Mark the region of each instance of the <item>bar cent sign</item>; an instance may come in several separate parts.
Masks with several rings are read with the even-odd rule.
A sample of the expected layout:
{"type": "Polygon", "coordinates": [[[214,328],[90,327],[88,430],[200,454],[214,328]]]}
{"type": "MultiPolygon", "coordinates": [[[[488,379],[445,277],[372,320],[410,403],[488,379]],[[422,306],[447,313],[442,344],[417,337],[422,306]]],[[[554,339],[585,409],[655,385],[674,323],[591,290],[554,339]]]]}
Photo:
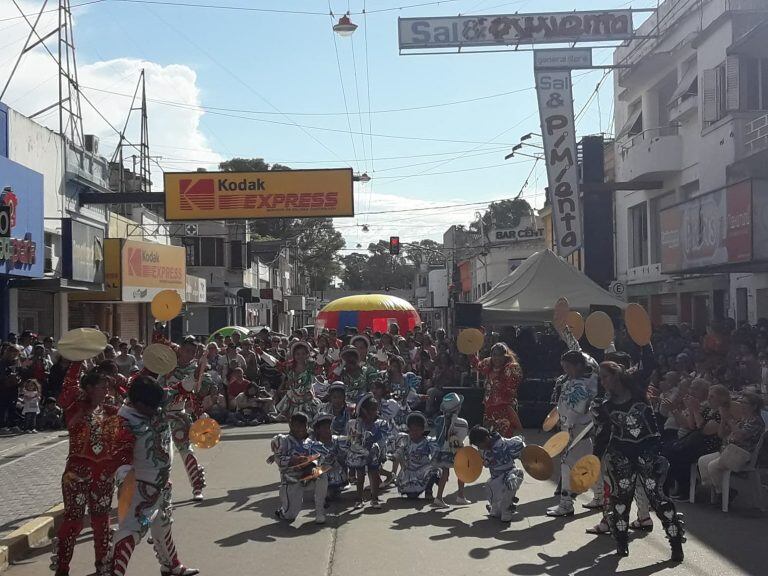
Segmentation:
{"type": "Polygon", "coordinates": [[[184,220],[325,217],[354,216],[353,189],[353,175],[351,169],[333,169],[329,170],[299,170],[256,172],[223,172],[165,173],[166,220],[179,221],[184,220]]]}
{"type": "Polygon", "coordinates": [[[398,20],[399,44],[400,50],[415,49],[478,47],[491,46],[516,46],[522,44],[546,44],[626,40],[633,36],[632,10],[612,10],[551,13],[464,16],[449,17],[403,18],[398,20]]]}

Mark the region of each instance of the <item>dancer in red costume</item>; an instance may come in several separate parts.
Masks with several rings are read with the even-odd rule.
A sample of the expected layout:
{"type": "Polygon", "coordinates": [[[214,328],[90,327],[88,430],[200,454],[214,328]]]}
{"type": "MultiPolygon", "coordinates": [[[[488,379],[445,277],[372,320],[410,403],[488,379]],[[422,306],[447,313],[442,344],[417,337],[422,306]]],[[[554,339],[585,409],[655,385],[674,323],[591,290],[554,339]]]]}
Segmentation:
{"type": "Polygon", "coordinates": [[[523,429],[517,413],[517,393],[522,380],[522,370],[515,354],[503,343],[497,343],[491,349],[491,356],[479,361],[475,355],[470,357],[473,367],[486,378],[484,405],[484,425],[506,438],[511,438],[523,429]]]}
{"type": "Polygon", "coordinates": [[[62,481],[64,516],[54,546],[56,551],[51,564],[57,576],[68,576],[70,563],[77,537],[82,530],[87,505],[94,537],[96,576],[105,576],[109,574],[109,560],[108,556],[110,545],[109,514],[111,506],[116,466],[113,456],[113,444],[118,430],[117,407],[104,404],[108,389],[107,376],[93,369],[80,379],[82,361],[73,361],[68,370],[59,399],[69,433],[69,453],[62,481]]]}

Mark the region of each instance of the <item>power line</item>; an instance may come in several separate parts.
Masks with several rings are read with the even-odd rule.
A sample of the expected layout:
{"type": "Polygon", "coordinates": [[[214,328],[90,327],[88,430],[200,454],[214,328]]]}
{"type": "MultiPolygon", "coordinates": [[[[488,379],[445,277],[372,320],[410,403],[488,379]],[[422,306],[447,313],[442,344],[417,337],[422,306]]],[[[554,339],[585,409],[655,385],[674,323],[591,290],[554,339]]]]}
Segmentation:
{"type": "MultiPolygon", "coordinates": [[[[424,110],[451,106],[487,100],[524,92],[536,90],[534,86],[466,99],[445,102],[433,104],[377,110],[370,110],[374,114],[382,114],[424,110]]],[[[201,105],[151,98],[147,101],[163,105],[207,112],[230,112],[265,115],[283,115],[279,112],[201,105]]],[[[339,116],[345,116],[348,112],[302,112],[292,111],[283,113],[293,116],[314,116],[318,117],[339,116]]],[[[81,86],[86,89],[123,97],[130,98],[130,94],[89,86],[81,86]]]]}

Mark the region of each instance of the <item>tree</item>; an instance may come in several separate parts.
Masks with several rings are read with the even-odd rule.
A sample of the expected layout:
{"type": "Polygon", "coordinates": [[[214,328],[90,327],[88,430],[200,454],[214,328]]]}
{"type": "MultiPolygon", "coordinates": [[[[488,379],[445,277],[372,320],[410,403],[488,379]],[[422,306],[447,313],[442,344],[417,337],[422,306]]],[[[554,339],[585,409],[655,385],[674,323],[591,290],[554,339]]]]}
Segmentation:
{"type": "Polygon", "coordinates": [[[389,242],[385,240],[379,240],[378,242],[369,244],[368,249],[369,255],[357,253],[350,254],[342,258],[344,269],[340,275],[345,287],[350,290],[368,290],[385,291],[389,289],[406,289],[411,287],[416,267],[408,263],[406,256],[394,256],[389,253],[389,242]]]}
{"type": "Polygon", "coordinates": [[[443,252],[443,245],[435,241],[429,239],[425,239],[420,241],[412,243],[406,246],[406,256],[419,269],[423,262],[431,266],[441,266],[445,265],[446,258],[443,252]]]}
{"type": "MultiPolygon", "coordinates": [[[[346,244],[340,232],[335,229],[332,218],[262,218],[249,221],[248,228],[254,240],[282,240],[288,242],[295,242],[298,246],[298,259],[301,269],[309,279],[311,290],[321,290],[327,288],[333,279],[341,270],[338,253],[346,244]]],[[[278,164],[269,164],[262,158],[234,158],[219,164],[220,170],[229,172],[282,171],[291,170],[290,167],[278,164]]]]}
{"type": "MultiPolygon", "coordinates": [[[[523,198],[518,198],[511,200],[503,200],[491,203],[482,217],[483,226],[487,229],[494,228],[517,228],[523,219],[529,217],[532,213],[532,209],[529,203],[523,198]]],[[[470,230],[475,233],[480,232],[480,222],[477,220],[470,225],[470,230]]]]}

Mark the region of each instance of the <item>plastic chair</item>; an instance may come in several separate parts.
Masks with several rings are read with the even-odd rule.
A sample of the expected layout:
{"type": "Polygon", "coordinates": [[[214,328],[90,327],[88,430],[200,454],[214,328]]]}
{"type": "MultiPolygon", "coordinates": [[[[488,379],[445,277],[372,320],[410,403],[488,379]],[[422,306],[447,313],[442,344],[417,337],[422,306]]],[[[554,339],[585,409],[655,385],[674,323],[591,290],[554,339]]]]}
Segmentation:
{"type": "MultiPolygon", "coordinates": [[[[751,483],[754,501],[759,509],[762,510],[762,485],[760,471],[758,467],[758,459],[764,443],[768,435],[768,431],[765,431],[758,442],[753,452],[749,462],[743,469],[736,472],[728,470],[723,474],[721,490],[722,496],[722,512],[728,512],[731,475],[734,474],[740,478],[744,478],[751,483]]],[[[711,493],[711,501],[714,502],[714,489],[711,493]]]]}

